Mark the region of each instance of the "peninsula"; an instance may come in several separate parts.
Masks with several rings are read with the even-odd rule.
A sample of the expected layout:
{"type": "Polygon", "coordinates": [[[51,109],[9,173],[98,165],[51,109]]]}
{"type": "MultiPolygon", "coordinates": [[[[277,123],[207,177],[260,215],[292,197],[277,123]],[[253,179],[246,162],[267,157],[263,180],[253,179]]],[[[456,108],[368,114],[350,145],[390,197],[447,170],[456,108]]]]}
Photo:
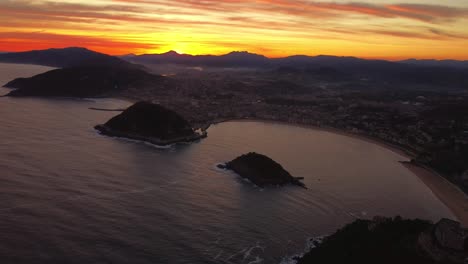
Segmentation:
{"type": "Polygon", "coordinates": [[[135,87],[144,87],[148,85],[155,87],[163,87],[167,82],[166,78],[148,73],[141,69],[112,66],[80,66],[53,70],[28,78],[18,78],[11,81],[4,86],[8,88],[15,88],[7,95],[16,97],[33,96],[56,97],[77,97],[81,98],[86,97],[111,96],[123,90],[135,87]]]}

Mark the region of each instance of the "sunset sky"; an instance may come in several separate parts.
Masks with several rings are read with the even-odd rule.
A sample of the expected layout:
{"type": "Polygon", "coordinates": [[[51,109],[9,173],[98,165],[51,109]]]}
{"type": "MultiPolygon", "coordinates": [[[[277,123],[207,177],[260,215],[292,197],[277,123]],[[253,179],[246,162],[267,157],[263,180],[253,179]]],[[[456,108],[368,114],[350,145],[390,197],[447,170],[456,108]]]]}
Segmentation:
{"type": "Polygon", "coordinates": [[[199,54],[223,54],[232,51],[248,51],[272,57],[281,57],[295,54],[316,55],[321,54],[370,58],[401,59],[406,58],[468,59],[468,0],[409,0],[405,1],[385,0],[328,1],[292,0],[126,0],[65,0],[61,1],[43,0],[0,0],[0,51],[20,51],[56,47],[79,46],[110,54],[145,53],[161,53],[172,49],[180,53],[199,54]]]}

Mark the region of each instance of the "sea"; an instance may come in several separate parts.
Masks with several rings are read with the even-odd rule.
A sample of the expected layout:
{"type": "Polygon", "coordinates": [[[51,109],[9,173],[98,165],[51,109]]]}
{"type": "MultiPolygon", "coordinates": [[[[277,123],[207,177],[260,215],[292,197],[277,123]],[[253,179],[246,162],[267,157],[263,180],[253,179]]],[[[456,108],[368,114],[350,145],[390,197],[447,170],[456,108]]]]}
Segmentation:
{"type": "MultiPolygon", "coordinates": [[[[93,127],[103,123],[119,113],[93,110],[89,108],[124,108],[132,104],[128,101],[109,98],[95,99],[45,98],[19,98],[1,97],[0,102],[0,263],[75,263],[79,264],[106,263],[156,264],[163,263],[224,263],[228,264],[293,263],[291,258],[304,252],[311,238],[327,235],[356,219],[369,219],[375,216],[402,216],[408,218],[422,218],[436,221],[443,217],[456,218],[422,181],[398,162],[409,159],[382,146],[355,138],[316,129],[276,123],[249,121],[232,121],[210,126],[207,139],[189,144],[180,144],[163,148],[141,142],[100,135],[93,127]],[[303,177],[308,189],[293,186],[260,188],[231,172],[219,169],[215,166],[251,151],[267,155],[278,162],[295,177],[303,177]]],[[[40,66],[11,64],[0,64],[0,81],[1,85],[17,77],[28,77],[52,69],[40,66]]],[[[5,94],[10,90],[2,87],[0,93],[5,94]]]]}

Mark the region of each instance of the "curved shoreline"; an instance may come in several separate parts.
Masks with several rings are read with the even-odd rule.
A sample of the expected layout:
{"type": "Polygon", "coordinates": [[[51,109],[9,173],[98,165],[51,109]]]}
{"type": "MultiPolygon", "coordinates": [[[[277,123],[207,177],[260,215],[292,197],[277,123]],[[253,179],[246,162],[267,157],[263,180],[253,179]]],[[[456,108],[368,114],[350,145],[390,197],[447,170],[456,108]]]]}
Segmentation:
{"type": "Polygon", "coordinates": [[[401,146],[396,145],[380,139],[362,134],[357,133],[353,133],[341,130],[336,128],[296,123],[291,123],[283,121],[256,118],[254,119],[242,119],[235,118],[231,119],[216,120],[210,124],[214,125],[226,122],[262,122],[274,124],[278,124],[287,125],[327,132],[340,135],[349,137],[361,140],[374,144],[378,145],[384,148],[407,158],[412,159],[415,154],[412,150],[409,150],[401,146]]]}
{"type": "Polygon", "coordinates": [[[240,122],[263,122],[275,124],[291,125],[294,126],[332,133],[356,139],[365,141],[369,143],[377,145],[402,156],[409,160],[399,162],[421,180],[431,191],[454,215],[461,224],[466,228],[468,228],[468,196],[457,186],[450,182],[438,173],[428,167],[409,162],[415,155],[413,151],[404,148],[379,139],[374,138],[366,135],[348,132],[334,128],[328,127],[322,127],[311,125],[298,124],[266,119],[226,119],[222,120],[217,120],[211,124],[217,124],[231,121],[240,122]]]}
{"type": "MultiPolygon", "coordinates": [[[[408,165],[403,163],[402,166],[404,166],[424,183],[439,200],[450,210],[463,226],[468,228],[468,196],[457,186],[447,180],[442,176],[430,168],[419,166],[415,164],[408,165]]],[[[290,125],[298,127],[307,128],[336,134],[365,141],[369,143],[377,145],[402,156],[408,159],[406,162],[410,161],[415,155],[414,151],[388,142],[377,138],[362,134],[353,133],[330,127],[324,127],[276,120],[257,118],[247,118],[243,119],[239,118],[225,118],[221,119],[213,120],[211,122],[198,125],[208,130],[209,126],[231,121],[244,122],[263,122],[277,124],[290,125]]],[[[121,97],[119,98],[130,102],[134,101],[129,98],[121,97]]]]}
{"type": "Polygon", "coordinates": [[[440,175],[435,171],[425,166],[416,163],[410,162],[401,162],[403,166],[404,166],[414,174],[418,176],[425,185],[432,191],[434,195],[448,207],[457,218],[458,220],[464,228],[468,228],[468,198],[466,194],[455,185],[450,182],[440,175]]]}

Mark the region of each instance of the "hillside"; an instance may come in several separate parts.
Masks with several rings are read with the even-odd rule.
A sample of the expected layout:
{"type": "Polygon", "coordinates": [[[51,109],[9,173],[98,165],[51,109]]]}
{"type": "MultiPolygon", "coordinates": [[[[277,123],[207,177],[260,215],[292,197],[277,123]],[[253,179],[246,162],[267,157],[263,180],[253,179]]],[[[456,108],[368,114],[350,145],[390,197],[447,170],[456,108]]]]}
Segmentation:
{"type": "Polygon", "coordinates": [[[5,87],[17,89],[10,92],[7,96],[29,96],[90,97],[101,96],[121,91],[129,88],[151,86],[157,87],[165,84],[166,78],[161,76],[153,75],[139,69],[132,69],[115,67],[82,66],[78,67],[59,69],[54,70],[28,78],[18,78],[6,84],[5,87]]]}
{"type": "Polygon", "coordinates": [[[139,66],[128,62],[116,57],[78,47],[71,47],[69,48],[57,49],[37,50],[22,52],[8,53],[0,54],[0,62],[7,63],[33,64],[54,67],[61,68],[83,66],[107,66],[129,68],[138,68],[139,66]]]}

